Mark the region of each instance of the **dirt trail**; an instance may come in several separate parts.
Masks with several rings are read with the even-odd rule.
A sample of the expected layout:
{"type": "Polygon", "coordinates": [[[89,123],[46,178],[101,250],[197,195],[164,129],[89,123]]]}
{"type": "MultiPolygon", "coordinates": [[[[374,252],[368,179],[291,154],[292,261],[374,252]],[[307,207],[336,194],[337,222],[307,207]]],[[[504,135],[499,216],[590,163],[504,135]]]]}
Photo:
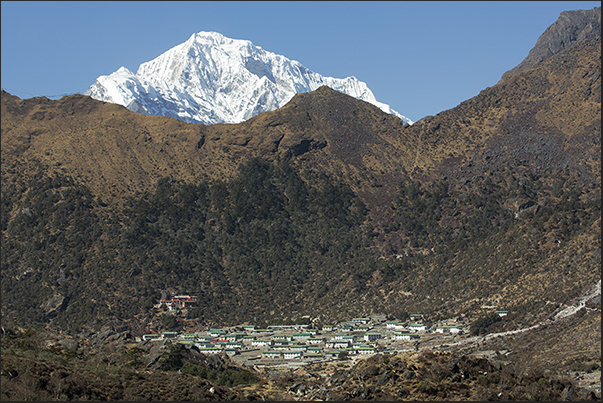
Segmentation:
{"type": "MultiPolygon", "coordinates": [[[[548,325],[555,321],[564,319],[575,314],[582,308],[590,309],[592,308],[586,308],[587,301],[601,295],[601,279],[597,284],[593,286],[589,292],[578,299],[573,305],[567,306],[557,313],[553,319],[547,319],[532,326],[524,328],[497,333],[493,333],[482,336],[475,336],[471,337],[451,343],[446,343],[440,347],[454,347],[462,345],[476,345],[484,341],[500,337],[509,336],[530,331],[545,325],[548,325]]],[[[432,348],[441,346],[429,346],[432,348]]]]}
{"type": "Polygon", "coordinates": [[[586,302],[596,297],[601,295],[601,279],[598,283],[590,293],[582,297],[572,306],[568,306],[559,312],[555,316],[555,320],[562,319],[566,317],[570,316],[578,312],[582,308],[586,306],[586,302]]]}
{"type": "Polygon", "coordinates": [[[588,294],[584,295],[577,300],[573,305],[567,306],[556,314],[553,319],[547,319],[535,325],[526,328],[510,331],[485,335],[484,340],[521,333],[535,329],[541,326],[546,325],[558,320],[564,319],[577,313],[581,309],[586,307],[586,302],[596,297],[601,295],[601,279],[588,294]]]}

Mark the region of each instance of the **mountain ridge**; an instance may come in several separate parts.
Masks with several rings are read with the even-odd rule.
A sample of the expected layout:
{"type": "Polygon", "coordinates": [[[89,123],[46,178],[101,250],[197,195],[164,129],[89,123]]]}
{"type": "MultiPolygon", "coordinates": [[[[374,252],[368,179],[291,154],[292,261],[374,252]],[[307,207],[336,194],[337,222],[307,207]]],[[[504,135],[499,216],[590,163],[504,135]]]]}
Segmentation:
{"type": "Polygon", "coordinates": [[[545,31],[538,39],[535,45],[530,51],[528,55],[519,65],[504,73],[501,78],[500,82],[513,75],[531,68],[563,50],[568,49],[576,43],[595,36],[600,36],[601,26],[601,7],[596,7],[590,10],[574,10],[562,12],[557,20],[550,26],[545,31]]]}
{"type": "Polygon", "coordinates": [[[224,123],[240,123],[264,111],[277,109],[285,105],[296,93],[312,91],[325,84],[335,89],[371,103],[388,113],[394,114],[407,123],[413,122],[392,109],[388,105],[378,102],[366,84],[353,77],[341,79],[325,77],[309,70],[298,62],[265,50],[249,41],[228,38],[219,33],[203,31],[192,35],[187,41],[168,50],[153,60],[141,64],[135,75],[123,66],[111,75],[99,77],[84,94],[99,100],[120,104],[135,112],[159,116],[170,116],[186,122],[207,124],[224,123]]]}

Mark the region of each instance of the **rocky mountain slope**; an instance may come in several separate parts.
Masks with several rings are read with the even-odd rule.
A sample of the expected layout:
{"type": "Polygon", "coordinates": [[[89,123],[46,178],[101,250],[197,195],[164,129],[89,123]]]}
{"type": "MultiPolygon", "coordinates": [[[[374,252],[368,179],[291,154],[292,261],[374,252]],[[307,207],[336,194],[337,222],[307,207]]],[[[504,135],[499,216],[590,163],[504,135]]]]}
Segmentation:
{"type": "Polygon", "coordinates": [[[503,74],[501,81],[513,75],[531,68],[560,52],[571,47],[578,42],[600,35],[601,27],[601,8],[597,7],[590,10],[575,10],[562,12],[556,22],[549,27],[541,36],[534,47],[530,51],[528,55],[519,65],[503,74]]]}
{"type": "Polygon", "coordinates": [[[286,104],[295,94],[313,91],[323,85],[373,104],[388,113],[395,114],[408,124],[413,122],[392,109],[388,105],[378,102],[366,84],[353,77],[342,79],[322,76],[309,70],[298,62],[265,50],[247,41],[228,38],[216,32],[200,32],[193,35],[185,42],[167,51],[155,59],[140,65],[136,75],[124,67],[107,76],[102,76],[84,93],[95,99],[120,104],[135,112],[158,116],[167,116],[191,123],[213,124],[218,123],[240,123],[262,112],[278,109],[286,104]]]}

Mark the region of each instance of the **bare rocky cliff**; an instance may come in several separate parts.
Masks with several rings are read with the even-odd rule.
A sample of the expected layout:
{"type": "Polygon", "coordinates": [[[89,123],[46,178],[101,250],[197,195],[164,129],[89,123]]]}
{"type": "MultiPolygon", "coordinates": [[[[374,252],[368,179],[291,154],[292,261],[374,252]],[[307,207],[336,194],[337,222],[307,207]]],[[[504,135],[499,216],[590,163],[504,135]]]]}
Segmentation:
{"type": "Polygon", "coordinates": [[[529,69],[542,62],[547,60],[554,55],[569,48],[578,42],[601,36],[601,8],[599,7],[590,10],[581,10],[565,11],[561,13],[557,21],[554,23],[541,35],[536,44],[531,50],[528,55],[519,65],[503,74],[501,82],[516,74],[529,69]]]}

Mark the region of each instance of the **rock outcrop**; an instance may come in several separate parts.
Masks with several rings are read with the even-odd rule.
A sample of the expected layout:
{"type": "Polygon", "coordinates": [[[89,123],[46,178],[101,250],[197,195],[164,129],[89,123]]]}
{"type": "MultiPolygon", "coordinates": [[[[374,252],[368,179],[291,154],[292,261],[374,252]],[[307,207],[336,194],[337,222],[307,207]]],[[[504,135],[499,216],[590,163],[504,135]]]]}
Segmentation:
{"type": "Polygon", "coordinates": [[[601,8],[597,7],[590,10],[581,10],[565,11],[561,13],[557,21],[547,28],[547,30],[541,35],[536,44],[531,50],[526,58],[516,67],[504,73],[500,81],[501,82],[514,75],[534,67],[538,64],[549,59],[556,54],[571,47],[578,42],[601,36],[601,8]]]}

